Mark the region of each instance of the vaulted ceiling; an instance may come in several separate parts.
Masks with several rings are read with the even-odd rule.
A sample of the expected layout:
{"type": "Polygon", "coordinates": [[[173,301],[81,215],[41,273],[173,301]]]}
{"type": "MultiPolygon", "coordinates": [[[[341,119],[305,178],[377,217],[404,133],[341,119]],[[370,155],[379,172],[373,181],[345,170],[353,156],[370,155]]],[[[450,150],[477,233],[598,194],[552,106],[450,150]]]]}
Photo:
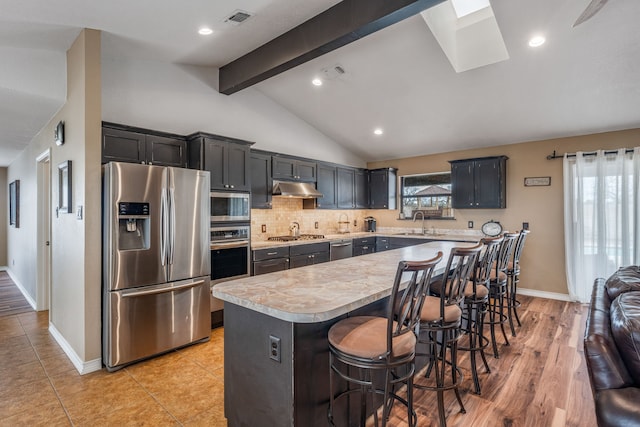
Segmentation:
{"type": "MultiPolygon", "coordinates": [[[[254,87],[324,134],[368,161],[640,127],[640,34],[637,30],[640,4],[637,0],[611,0],[594,17],[575,27],[571,26],[591,0],[547,0],[531,1],[491,0],[491,7],[509,59],[457,73],[421,13],[253,85],[254,87]],[[547,43],[534,49],[526,43],[535,34],[544,34],[547,43]],[[323,86],[311,85],[312,78],[322,77],[323,86]],[[373,135],[374,128],[383,128],[383,135],[373,135]]],[[[335,0],[221,0],[217,1],[95,0],[0,0],[0,165],[8,165],[61,106],[65,96],[65,52],[83,27],[103,30],[103,57],[123,56],[220,68],[339,3],[335,0]],[[237,9],[253,14],[238,26],[223,21],[237,9]],[[214,34],[205,37],[196,33],[200,26],[210,26],[214,34]]],[[[466,50],[475,54],[488,48],[480,43],[466,50]]]]}

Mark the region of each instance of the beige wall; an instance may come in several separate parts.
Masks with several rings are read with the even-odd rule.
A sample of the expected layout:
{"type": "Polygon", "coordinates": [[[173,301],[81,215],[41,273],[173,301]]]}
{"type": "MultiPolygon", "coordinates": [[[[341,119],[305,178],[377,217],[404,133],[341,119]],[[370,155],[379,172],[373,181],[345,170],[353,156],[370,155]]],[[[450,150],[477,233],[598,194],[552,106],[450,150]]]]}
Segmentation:
{"type": "Polygon", "coordinates": [[[7,167],[0,167],[0,267],[7,266],[7,233],[9,225],[9,220],[8,216],[9,208],[9,200],[7,174],[7,167]]]}
{"type": "Polygon", "coordinates": [[[98,366],[101,352],[101,237],[101,203],[100,134],[101,130],[100,31],[83,30],[67,53],[67,99],[64,105],[34,139],[9,168],[8,180],[21,179],[21,228],[9,230],[8,258],[16,263],[9,266],[13,275],[32,298],[36,299],[36,277],[37,181],[36,158],[47,149],[51,150],[52,213],[51,224],[51,277],[50,322],[71,348],[73,360],[76,366],[91,362],[98,366]],[[55,214],[58,203],[58,164],[68,160],[72,161],[72,213],[55,214]],[[65,122],[65,143],[61,147],[53,144],[54,127],[61,120],[65,122]],[[77,219],[76,215],[78,205],[83,205],[83,219],[77,219]]]}
{"type": "MultiPolygon", "coordinates": [[[[507,155],[507,209],[455,210],[456,221],[427,220],[429,227],[444,228],[467,228],[467,221],[474,221],[474,228],[478,230],[483,223],[492,219],[498,221],[508,230],[519,230],[524,222],[529,222],[531,232],[524,249],[522,261],[523,269],[520,286],[532,290],[568,294],[565,277],[564,247],[562,159],[547,160],[546,156],[556,150],[558,154],[572,152],[637,146],[640,139],[640,129],[498,146],[487,148],[369,163],[368,168],[387,167],[397,167],[399,175],[404,175],[445,171],[450,170],[449,160],[499,155],[507,155]],[[551,187],[524,187],[524,177],[551,176],[551,187]]],[[[378,225],[400,227],[409,223],[397,219],[398,211],[377,211],[370,211],[378,220],[378,225]]]]}

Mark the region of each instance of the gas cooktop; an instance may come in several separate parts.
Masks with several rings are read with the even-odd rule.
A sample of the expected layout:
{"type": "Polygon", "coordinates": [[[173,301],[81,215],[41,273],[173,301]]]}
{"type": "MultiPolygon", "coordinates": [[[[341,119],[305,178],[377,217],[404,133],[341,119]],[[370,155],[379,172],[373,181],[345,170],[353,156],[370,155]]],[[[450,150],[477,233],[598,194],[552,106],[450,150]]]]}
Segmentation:
{"type": "Polygon", "coordinates": [[[304,240],[308,240],[323,239],[325,235],[317,234],[300,234],[302,235],[294,236],[287,235],[285,236],[279,236],[269,237],[268,240],[271,241],[287,241],[304,240]]]}

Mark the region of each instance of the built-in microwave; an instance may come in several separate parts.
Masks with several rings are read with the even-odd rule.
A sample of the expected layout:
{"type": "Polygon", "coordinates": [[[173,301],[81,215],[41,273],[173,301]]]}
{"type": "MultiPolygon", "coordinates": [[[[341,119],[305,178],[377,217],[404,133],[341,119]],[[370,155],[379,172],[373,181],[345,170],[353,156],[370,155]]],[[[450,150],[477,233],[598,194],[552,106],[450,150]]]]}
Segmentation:
{"type": "Polygon", "coordinates": [[[210,216],[212,222],[245,221],[250,221],[250,193],[220,192],[210,192],[210,216]]]}

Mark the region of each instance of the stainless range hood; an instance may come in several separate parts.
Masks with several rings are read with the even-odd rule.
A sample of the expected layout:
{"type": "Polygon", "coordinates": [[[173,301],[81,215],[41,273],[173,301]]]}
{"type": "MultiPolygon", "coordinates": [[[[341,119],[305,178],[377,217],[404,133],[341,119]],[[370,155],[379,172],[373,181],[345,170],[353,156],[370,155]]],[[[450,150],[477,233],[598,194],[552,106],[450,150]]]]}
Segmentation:
{"type": "Polygon", "coordinates": [[[317,191],[313,184],[309,183],[299,182],[279,181],[273,180],[273,188],[272,195],[275,196],[310,199],[315,198],[322,198],[323,194],[317,191]]]}

